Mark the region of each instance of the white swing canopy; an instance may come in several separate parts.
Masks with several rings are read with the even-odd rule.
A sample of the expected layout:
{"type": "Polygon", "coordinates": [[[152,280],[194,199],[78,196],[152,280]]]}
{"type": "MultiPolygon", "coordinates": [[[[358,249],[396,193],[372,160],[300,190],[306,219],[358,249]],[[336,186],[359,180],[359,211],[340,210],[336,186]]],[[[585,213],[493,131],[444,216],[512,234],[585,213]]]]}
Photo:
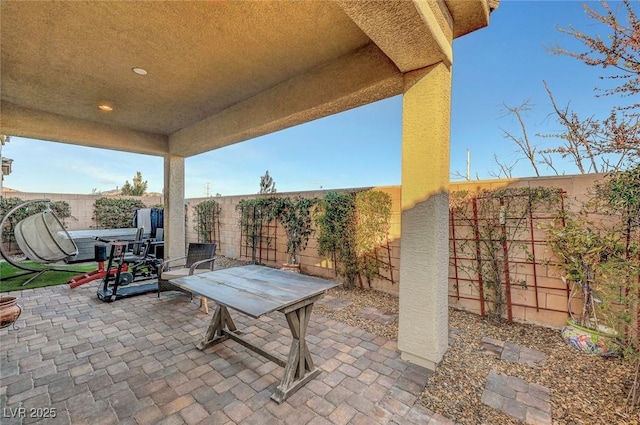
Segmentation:
{"type": "Polygon", "coordinates": [[[14,233],[17,244],[23,253],[30,259],[39,263],[48,263],[63,260],[78,253],[78,249],[75,243],[60,221],[52,211],[44,211],[25,218],[17,223],[14,229],[14,233]]]}

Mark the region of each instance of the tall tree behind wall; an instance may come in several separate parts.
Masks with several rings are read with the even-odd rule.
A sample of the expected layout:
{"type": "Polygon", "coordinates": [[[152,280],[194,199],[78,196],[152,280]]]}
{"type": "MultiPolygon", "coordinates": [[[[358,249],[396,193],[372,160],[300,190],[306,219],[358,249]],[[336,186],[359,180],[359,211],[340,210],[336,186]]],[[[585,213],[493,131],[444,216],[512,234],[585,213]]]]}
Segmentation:
{"type": "Polygon", "coordinates": [[[121,191],[122,195],[131,196],[141,196],[145,194],[148,186],[148,182],[142,180],[142,176],[140,171],[137,171],[135,176],[133,178],[133,185],[127,180],[122,187],[121,191]]]}

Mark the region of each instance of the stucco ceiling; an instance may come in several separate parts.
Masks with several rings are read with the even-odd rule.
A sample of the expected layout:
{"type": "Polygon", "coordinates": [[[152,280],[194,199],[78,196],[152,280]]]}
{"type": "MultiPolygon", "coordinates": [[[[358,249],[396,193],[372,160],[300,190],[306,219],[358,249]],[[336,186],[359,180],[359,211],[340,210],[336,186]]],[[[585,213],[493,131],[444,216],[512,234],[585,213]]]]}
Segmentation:
{"type": "Polygon", "coordinates": [[[1,92],[0,129],[1,133],[160,155],[173,154],[189,156],[402,92],[402,73],[450,58],[451,39],[486,25],[490,8],[485,0],[452,3],[431,1],[421,5],[412,2],[244,1],[165,1],[161,2],[75,1],[1,1],[1,92]],[[142,76],[131,71],[135,67],[144,68],[149,74],[142,76]],[[98,109],[99,103],[113,106],[111,113],[98,109]]]}

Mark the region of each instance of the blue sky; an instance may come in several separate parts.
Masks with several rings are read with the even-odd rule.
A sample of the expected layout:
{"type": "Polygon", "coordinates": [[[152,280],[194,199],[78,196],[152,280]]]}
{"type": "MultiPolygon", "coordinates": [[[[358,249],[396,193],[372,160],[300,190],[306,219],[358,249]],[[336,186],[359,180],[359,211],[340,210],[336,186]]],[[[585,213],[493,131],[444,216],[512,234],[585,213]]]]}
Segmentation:
{"type": "MultiPolygon", "coordinates": [[[[468,148],[471,153],[471,173],[473,178],[491,178],[497,167],[493,161],[494,153],[509,164],[516,158],[514,145],[503,137],[502,129],[518,134],[519,128],[513,118],[504,115],[503,103],[515,107],[528,99],[533,109],[525,115],[530,135],[554,133],[559,127],[550,115],[552,109],[542,82],[547,81],[559,106],[569,105],[580,114],[605,118],[617,98],[595,98],[594,86],[607,86],[598,78],[604,71],[584,65],[573,58],[549,54],[547,47],[559,45],[571,51],[584,51],[583,46],[570,36],[560,33],[557,28],[571,25],[588,34],[597,35],[603,28],[587,17],[583,7],[584,1],[531,1],[503,0],[491,17],[491,26],[454,40],[454,53],[451,137],[451,171],[465,174],[468,148]]],[[[267,169],[274,179],[278,192],[400,184],[401,166],[401,96],[388,99],[248,141],[186,159],[186,196],[190,198],[216,194],[229,195],[257,193],[260,177],[267,169]]],[[[105,191],[120,186],[140,171],[152,192],[161,192],[163,187],[163,160],[159,157],[131,154],[14,137],[3,149],[2,155],[14,159],[12,174],[5,177],[4,186],[27,192],[90,194],[92,190],[105,191]]],[[[514,168],[514,176],[524,177],[533,175],[532,168],[522,161],[514,168]]],[[[577,172],[569,164],[561,168],[568,174],[577,172]]],[[[587,2],[592,7],[601,12],[598,2],[587,2]]],[[[550,143],[537,137],[536,143],[550,143]]]]}

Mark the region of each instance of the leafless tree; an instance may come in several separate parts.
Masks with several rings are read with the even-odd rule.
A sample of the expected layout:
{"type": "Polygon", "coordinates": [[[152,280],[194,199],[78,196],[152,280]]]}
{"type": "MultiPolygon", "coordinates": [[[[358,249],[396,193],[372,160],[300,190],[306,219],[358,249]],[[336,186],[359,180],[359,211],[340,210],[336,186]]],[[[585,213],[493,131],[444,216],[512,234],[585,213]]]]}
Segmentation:
{"type": "MultiPolygon", "coordinates": [[[[502,128],[501,129],[504,137],[511,141],[517,146],[519,153],[523,154],[525,158],[529,161],[534,171],[536,176],[541,176],[537,166],[537,157],[539,154],[536,147],[531,143],[523,116],[523,112],[530,111],[531,107],[528,99],[518,106],[513,107],[503,103],[505,114],[515,116],[521,129],[521,136],[518,136],[502,128]]],[[[499,165],[501,169],[504,169],[504,164],[502,164],[495,154],[494,156],[495,162],[499,165]]],[[[513,166],[507,168],[513,169],[513,166]]]]}
{"type": "Polygon", "coordinates": [[[530,163],[537,177],[541,174],[538,166],[542,164],[556,174],[561,174],[562,170],[555,165],[554,158],[568,160],[575,165],[580,173],[604,173],[627,169],[640,161],[640,104],[637,100],[640,89],[640,20],[633,6],[639,4],[628,0],[623,0],[618,10],[613,10],[606,1],[600,2],[605,12],[599,13],[587,5],[583,6],[587,14],[598,23],[604,35],[590,36],[572,27],[558,30],[577,39],[587,47],[587,51],[579,53],[569,51],[559,46],[548,49],[552,53],[574,57],[589,66],[597,66],[614,69],[614,74],[599,77],[603,80],[612,80],[617,86],[599,90],[599,96],[633,97],[633,103],[614,107],[607,118],[602,119],[594,116],[582,117],[567,105],[563,107],[559,106],[548,84],[544,81],[544,86],[553,108],[552,115],[562,129],[555,133],[537,134],[546,143],[534,143],[529,136],[522,113],[531,109],[527,101],[516,107],[504,105],[508,115],[515,116],[520,126],[522,136],[502,130],[504,136],[515,144],[520,155],[530,163]]]}
{"type": "MultiPolygon", "coordinates": [[[[600,76],[601,80],[612,80],[616,85],[612,88],[600,89],[602,95],[619,95],[628,97],[640,94],[640,21],[638,14],[633,5],[638,5],[638,1],[623,0],[619,8],[624,10],[626,16],[622,17],[618,10],[613,10],[606,1],[600,1],[605,13],[599,13],[588,5],[583,6],[588,16],[602,25],[608,34],[604,36],[589,36],[570,25],[567,29],[559,28],[560,32],[567,34],[581,41],[588,50],[580,53],[572,52],[558,46],[549,49],[552,53],[576,58],[589,66],[603,67],[603,69],[612,68],[616,74],[607,76],[600,76]]],[[[631,105],[619,107],[619,109],[640,109],[640,103],[636,97],[631,105]]]]}

